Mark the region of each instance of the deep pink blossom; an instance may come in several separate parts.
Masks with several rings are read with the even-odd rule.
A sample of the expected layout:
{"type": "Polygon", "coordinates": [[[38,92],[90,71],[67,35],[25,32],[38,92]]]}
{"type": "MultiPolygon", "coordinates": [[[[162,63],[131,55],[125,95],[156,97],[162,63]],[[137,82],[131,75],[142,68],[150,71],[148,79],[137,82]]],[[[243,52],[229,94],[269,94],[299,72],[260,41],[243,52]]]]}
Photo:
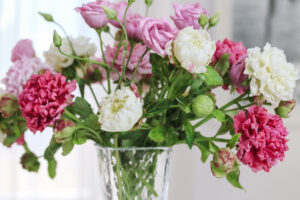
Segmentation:
{"type": "Polygon", "coordinates": [[[169,41],[174,40],[178,32],[178,30],[173,28],[171,24],[166,20],[162,19],[157,19],[148,17],[141,20],[140,25],[142,32],[142,38],[146,46],[150,48],[155,52],[163,56],[166,56],[167,54],[165,50],[166,45],[169,41]]]}
{"type": "Polygon", "coordinates": [[[229,77],[232,83],[236,88],[236,89],[239,93],[243,93],[249,89],[249,86],[247,85],[243,85],[243,82],[248,79],[248,75],[247,75],[243,73],[245,69],[245,60],[247,57],[247,55],[242,56],[244,57],[240,57],[240,60],[239,60],[233,64],[230,68],[229,73],[229,77]]]}
{"type": "Polygon", "coordinates": [[[200,3],[182,5],[177,3],[174,3],[173,5],[175,12],[175,16],[171,16],[171,18],[179,30],[189,26],[193,26],[195,30],[196,29],[200,29],[201,27],[198,21],[202,13],[205,15],[209,14],[208,13],[205,8],[204,9],[200,3]]]}
{"type": "MultiPolygon", "coordinates": [[[[139,43],[134,46],[132,54],[128,64],[128,67],[126,73],[127,78],[131,78],[136,67],[140,59],[146,50],[145,46],[139,43]]],[[[141,80],[144,76],[151,75],[152,73],[152,66],[150,63],[150,52],[146,53],[141,62],[136,74],[135,79],[137,81],[141,80]]],[[[113,59],[118,48],[119,43],[115,43],[114,47],[107,46],[105,53],[105,56],[109,65],[111,65],[113,61],[113,59]]],[[[124,47],[121,47],[119,52],[116,58],[115,63],[113,67],[121,74],[122,74],[123,53],[124,47]]],[[[119,78],[117,73],[113,72],[112,73],[112,78],[113,80],[117,80],[119,78]]],[[[130,52],[130,48],[128,48],[126,59],[126,63],[127,63],[130,52]]]]}
{"type": "Polygon", "coordinates": [[[288,146],[286,144],[288,141],[287,136],[288,132],[284,126],[281,118],[277,115],[270,114],[265,108],[254,105],[248,108],[248,114],[244,111],[240,111],[234,118],[234,125],[235,133],[241,133],[240,141],[238,145],[239,149],[237,155],[243,164],[247,165],[255,172],[262,170],[269,172],[271,167],[272,167],[276,164],[278,160],[283,161],[285,156],[285,152],[288,150],[288,146]]]}
{"type": "Polygon", "coordinates": [[[44,70],[53,70],[52,66],[51,66],[47,63],[43,63],[39,58],[35,57],[23,57],[19,60],[15,61],[13,66],[10,68],[2,82],[6,87],[6,91],[7,93],[15,95],[17,97],[19,96],[23,89],[23,88],[27,82],[33,74],[38,74],[39,71],[44,70]]]}
{"type": "Polygon", "coordinates": [[[21,59],[21,58],[26,57],[34,57],[35,55],[35,51],[33,47],[32,41],[28,39],[22,39],[24,40],[20,40],[13,49],[12,52],[11,61],[14,62],[21,59]]]}
{"type": "Polygon", "coordinates": [[[66,77],[58,73],[53,75],[51,71],[47,71],[41,75],[33,75],[27,83],[19,97],[19,103],[23,116],[26,120],[27,126],[32,132],[43,131],[47,126],[54,125],[55,121],[59,119],[64,112],[64,109],[69,105],[70,105],[73,98],[72,92],[76,89],[76,81],[74,80],[68,83],[66,81],[66,77]]]}

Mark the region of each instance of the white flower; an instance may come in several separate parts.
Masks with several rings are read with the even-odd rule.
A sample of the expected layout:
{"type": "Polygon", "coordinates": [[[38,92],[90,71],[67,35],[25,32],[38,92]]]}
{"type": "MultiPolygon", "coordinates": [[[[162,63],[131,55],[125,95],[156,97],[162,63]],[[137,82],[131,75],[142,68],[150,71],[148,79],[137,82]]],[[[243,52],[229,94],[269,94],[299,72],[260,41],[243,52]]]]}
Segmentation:
{"type": "MultiPolygon", "coordinates": [[[[61,54],[56,47],[52,44],[51,44],[50,48],[48,51],[44,52],[44,55],[46,59],[46,61],[52,65],[56,71],[61,72],[62,68],[66,68],[72,65],[74,60],[75,59],[69,58],[61,54]]],[[[77,56],[83,57],[86,56],[93,56],[97,50],[95,45],[91,43],[90,44],[90,39],[82,36],[80,36],[76,38],[70,38],[72,44],[77,56]]],[[[62,43],[61,50],[67,54],[72,55],[72,50],[67,39],[65,38],[64,38],[62,43]]]]}
{"type": "Polygon", "coordinates": [[[288,101],[293,99],[294,89],[296,85],[296,81],[299,77],[296,69],[293,64],[287,62],[286,57],[283,51],[275,47],[271,47],[271,46],[268,42],[262,51],[259,47],[248,49],[248,57],[246,60],[246,65],[244,73],[248,75],[251,80],[250,87],[251,95],[259,97],[261,99],[271,103],[274,108],[278,107],[280,101],[288,101]]]}
{"type": "Polygon", "coordinates": [[[177,59],[185,69],[192,73],[202,73],[206,72],[206,67],[211,61],[212,56],[213,56],[216,49],[216,45],[214,41],[211,40],[209,33],[205,30],[196,30],[191,27],[186,27],[179,32],[174,42],[174,54],[177,59]]]}
{"type": "Polygon", "coordinates": [[[138,122],[141,117],[143,112],[141,100],[127,87],[124,88],[115,92],[109,95],[104,98],[100,105],[100,112],[99,121],[102,125],[101,124],[101,129],[108,132],[123,132],[128,131],[133,128],[134,125],[138,122]]]}

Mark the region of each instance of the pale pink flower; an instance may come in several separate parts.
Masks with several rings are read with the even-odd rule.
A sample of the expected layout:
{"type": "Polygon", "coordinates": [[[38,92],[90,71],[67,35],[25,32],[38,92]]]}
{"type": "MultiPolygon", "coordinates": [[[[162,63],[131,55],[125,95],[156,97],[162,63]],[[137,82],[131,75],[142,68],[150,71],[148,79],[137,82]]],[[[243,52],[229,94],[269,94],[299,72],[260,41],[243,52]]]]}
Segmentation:
{"type": "Polygon", "coordinates": [[[144,17],[139,14],[134,14],[136,15],[129,16],[126,21],[126,29],[128,36],[128,37],[133,38],[137,40],[142,40],[142,26],[140,26],[140,22],[146,17],[144,17]]]}
{"type": "Polygon", "coordinates": [[[11,61],[14,62],[18,60],[21,60],[21,58],[26,57],[33,57],[35,56],[35,52],[33,46],[32,41],[28,39],[22,39],[24,40],[20,40],[15,46],[12,51],[11,61]]]}

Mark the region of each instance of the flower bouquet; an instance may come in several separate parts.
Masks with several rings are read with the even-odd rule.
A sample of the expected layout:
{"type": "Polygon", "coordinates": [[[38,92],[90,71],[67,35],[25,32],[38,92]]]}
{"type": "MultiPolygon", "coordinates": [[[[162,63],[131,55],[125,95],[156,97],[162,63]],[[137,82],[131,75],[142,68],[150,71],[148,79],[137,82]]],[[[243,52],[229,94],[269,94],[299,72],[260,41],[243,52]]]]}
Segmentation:
{"type": "MultiPolygon", "coordinates": [[[[173,23],[166,19],[159,19],[134,13],[131,8],[134,0],[122,1],[116,4],[103,0],[98,1],[85,4],[75,9],[83,18],[88,26],[93,29],[99,37],[101,54],[99,58],[95,56],[96,47],[88,38],[82,37],[74,38],[68,35],[61,25],[49,14],[39,13],[45,20],[56,25],[65,35],[64,39],[54,30],[52,46],[44,54],[46,62],[41,61],[35,54],[31,40],[20,40],[13,49],[11,60],[13,64],[2,82],[5,86],[0,95],[0,134],[3,144],[9,147],[15,143],[23,146],[25,151],[21,159],[22,167],[31,172],[38,172],[40,164],[38,160],[43,158],[48,161],[48,171],[51,178],[55,178],[57,162],[54,155],[62,148],[62,155],[67,156],[75,145],[81,145],[90,140],[95,142],[98,152],[101,175],[101,190],[104,199],[130,200],[135,199],[166,199],[167,195],[169,159],[172,145],[187,144],[189,148],[198,147],[202,155],[201,159],[204,163],[210,159],[212,175],[219,178],[225,178],[235,187],[242,189],[239,179],[241,164],[247,165],[255,172],[263,170],[267,172],[279,161],[283,160],[288,147],[287,130],[283,124],[282,118],[287,118],[294,107],[293,93],[298,75],[294,65],[288,62],[283,51],[268,44],[262,49],[255,47],[247,50],[241,42],[236,43],[230,40],[213,42],[208,30],[216,26],[219,20],[219,14],[211,15],[198,3],[184,5],[174,4],[175,15],[170,17],[173,23]],[[26,142],[26,131],[42,132],[48,127],[53,128],[53,137],[43,156],[37,156],[31,151],[26,142]],[[221,125],[213,137],[205,137],[198,128],[215,118],[221,125]],[[236,95],[233,100],[226,102],[214,94],[214,89],[220,87],[236,95]],[[98,100],[92,85],[100,85],[106,94],[104,98],[98,100]],[[90,90],[97,107],[96,113],[85,96],[85,89],[90,90]],[[109,45],[103,39],[104,34],[112,37],[113,43],[109,45]],[[74,98],[73,92],[79,87],[80,96],[74,98]]],[[[152,0],[144,0],[148,9],[152,5],[152,0]]]]}

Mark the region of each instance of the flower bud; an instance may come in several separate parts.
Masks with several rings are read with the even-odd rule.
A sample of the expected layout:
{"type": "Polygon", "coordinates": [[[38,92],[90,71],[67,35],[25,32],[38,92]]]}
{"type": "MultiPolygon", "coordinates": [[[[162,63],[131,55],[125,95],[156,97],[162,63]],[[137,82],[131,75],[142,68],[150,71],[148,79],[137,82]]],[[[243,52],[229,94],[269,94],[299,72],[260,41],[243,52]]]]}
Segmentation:
{"type": "Polygon", "coordinates": [[[49,22],[53,22],[54,21],[52,15],[50,14],[39,12],[39,13],[45,20],[49,22]]]}
{"type": "Polygon", "coordinates": [[[152,5],[153,1],[154,0],[145,0],[145,3],[148,7],[152,5]]]}
{"type": "Polygon", "coordinates": [[[216,151],[216,153],[214,155],[213,160],[211,163],[211,168],[213,175],[217,177],[218,178],[222,178],[224,177],[233,170],[236,164],[236,155],[228,148],[223,148],[216,151]]]}
{"type": "Polygon", "coordinates": [[[2,116],[5,118],[11,117],[13,115],[17,112],[19,108],[18,101],[16,97],[10,94],[6,94],[1,96],[0,97],[0,113],[2,113],[2,116]]]}
{"type": "Polygon", "coordinates": [[[71,121],[66,119],[59,119],[61,120],[57,120],[54,126],[54,130],[55,138],[57,143],[63,143],[69,139],[71,139],[70,138],[76,130],[75,124],[71,121]]]}
{"type": "Polygon", "coordinates": [[[217,25],[219,21],[220,15],[218,12],[217,14],[216,14],[213,16],[209,18],[209,27],[213,27],[217,25]]]}
{"type": "Polygon", "coordinates": [[[116,20],[117,18],[117,12],[113,9],[106,6],[102,6],[102,8],[106,14],[107,18],[110,20],[116,20]]]}
{"type": "Polygon", "coordinates": [[[207,24],[208,24],[209,20],[207,16],[202,13],[201,16],[198,21],[201,27],[204,29],[207,24]]]}
{"type": "Polygon", "coordinates": [[[276,114],[283,118],[288,118],[289,116],[289,112],[290,114],[293,110],[296,104],[296,101],[294,100],[290,100],[292,101],[282,101],[279,105],[275,110],[276,114]]]}
{"type": "Polygon", "coordinates": [[[205,117],[211,114],[215,108],[215,104],[213,100],[209,96],[205,95],[200,95],[194,99],[192,103],[192,109],[195,115],[202,118],[203,117],[205,117]]]}
{"type": "Polygon", "coordinates": [[[62,44],[62,39],[60,35],[55,31],[57,30],[54,30],[53,37],[53,42],[55,46],[56,47],[60,47],[62,44]]]}

